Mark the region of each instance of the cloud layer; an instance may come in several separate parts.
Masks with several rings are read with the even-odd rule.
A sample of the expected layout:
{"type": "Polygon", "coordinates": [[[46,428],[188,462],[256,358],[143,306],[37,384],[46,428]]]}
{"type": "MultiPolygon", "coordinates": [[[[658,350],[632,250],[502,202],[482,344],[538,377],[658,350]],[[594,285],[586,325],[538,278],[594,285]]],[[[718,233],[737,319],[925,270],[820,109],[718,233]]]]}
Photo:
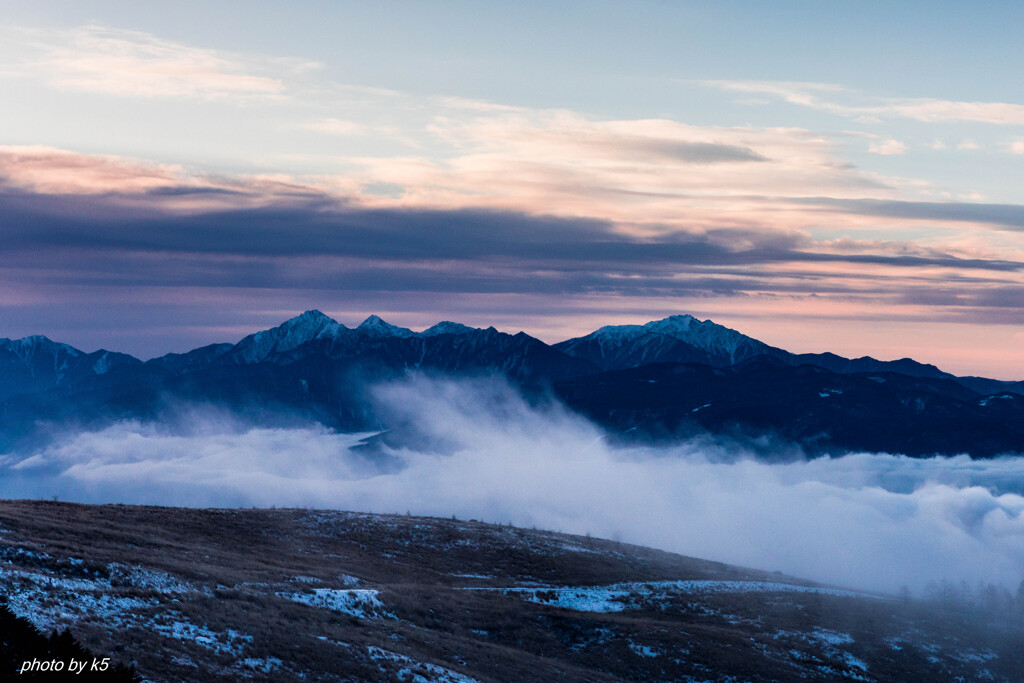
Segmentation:
{"type": "MultiPolygon", "coordinates": [[[[823,315],[835,322],[895,320],[967,325],[1006,324],[1018,319],[1024,286],[1021,208],[1016,205],[906,200],[881,190],[869,197],[820,184],[847,177],[851,192],[864,177],[830,163],[823,141],[790,132],[697,129],[668,122],[592,122],[567,113],[545,119],[499,109],[490,124],[475,119],[445,133],[469,148],[445,167],[421,166],[415,177],[404,177],[391,162],[373,178],[398,189],[395,197],[372,196],[354,187],[348,196],[321,179],[254,176],[212,176],[181,167],[114,156],[85,155],[48,147],[0,147],[0,281],[9,321],[17,326],[20,312],[54,322],[4,330],[5,337],[44,333],[76,345],[112,348],[147,356],[235,338],[313,307],[360,319],[371,313],[400,315],[398,322],[414,326],[452,317],[483,326],[509,324],[556,341],[614,321],[640,322],[683,311],[738,325],[732,317],[789,320],[796,330],[802,317],[823,315]],[[230,337],[203,333],[197,324],[223,315],[228,301],[239,319],[230,337]],[[819,173],[820,196],[744,194],[754,190],[809,189],[798,176],[819,173]],[[197,316],[176,332],[158,308],[197,316]],[[140,334],[179,339],[174,345],[142,341],[140,334]],[[531,166],[510,180],[505,164],[531,166]],[[82,319],[82,304],[106,314],[82,319]],[[84,337],[102,321],[109,331],[84,337]],[[139,327],[148,315],[158,326],[139,327]],[[586,174],[572,166],[587,159],[586,174]]],[[[765,341],[795,350],[917,357],[956,370],[940,355],[921,355],[912,336],[894,352],[856,343],[866,326],[848,327],[843,346],[798,346],[786,336],[765,341]]],[[[998,348],[960,372],[1016,377],[1024,372],[1008,367],[998,348]]]]}
{"type": "Polygon", "coordinates": [[[704,81],[705,85],[733,92],[773,96],[792,104],[812,108],[843,116],[861,119],[884,118],[903,118],[925,123],[964,122],[1019,126],[1024,124],[1024,105],[1004,102],[962,101],[933,98],[897,98],[867,97],[834,84],[778,81],[704,81]],[[840,100],[853,98],[854,103],[845,103],[840,100]]]}
{"type": "Polygon", "coordinates": [[[54,87],[123,97],[164,98],[241,99],[245,100],[279,98],[285,94],[286,84],[281,78],[268,72],[299,72],[318,67],[316,63],[297,60],[254,58],[223,51],[187,45],[142,32],[97,25],[88,25],[59,31],[32,31],[34,46],[42,55],[26,67],[54,87]]]}
{"type": "Polygon", "coordinates": [[[0,492],[7,497],[31,495],[84,501],[202,505],[294,505],[474,518],[618,538],[700,557],[790,573],[850,586],[893,591],[904,583],[919,590],[930,580],[995,581],[1013,587],[1024,577],[1024,460],[1018,457],[976,462],[966,458],[917,460],[881,454],[767,464],[725,443],[695,441],[663,448],[612,446],[594,426],[557,405],[528,406],[511,388],[495,380],[440,381],[414,378],[378,388],[380,406],[419,433],[419,446],[385,450],[383,457],[354,447],[360,435],[339,435],[317,428],[265,429],[202,413],[157,424],[122,423],[98,432],[71,434],[38,453],[11,455],[0,492]]]}

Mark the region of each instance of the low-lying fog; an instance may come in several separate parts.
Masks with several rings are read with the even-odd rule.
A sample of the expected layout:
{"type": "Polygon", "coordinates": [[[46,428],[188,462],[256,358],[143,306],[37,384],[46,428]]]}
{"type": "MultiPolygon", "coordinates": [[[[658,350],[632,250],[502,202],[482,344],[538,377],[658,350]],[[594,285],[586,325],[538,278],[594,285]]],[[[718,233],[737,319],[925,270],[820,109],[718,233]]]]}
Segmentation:
{"type": "Polygon", "coordinates": [[[301,506],[470,518],[619,539],[704,558],[788,573],[835,584],[889,591],[906,585],[918,592],[931,580],[996,582],[1014,589],[1024,576],[1024,457],[977,461],[965,457],[918,459],[882,454],[768,463],[723,442],[695,440],[668,447],[615,446],[593,424],[555,404],[531,406],[499,379],[441,380],[416,377],[377,388],[375,395],[388,421],[418,435],[419,447],[384,447],[383,467],[357,445],[365,435],[336,434],[319,427],[280,429],[247,425],[214,410],[192,407],[157,423],[123,422],[102,430],[69,434],[37,452],[5,454],[0,497],[201,506],[301,506]]]}

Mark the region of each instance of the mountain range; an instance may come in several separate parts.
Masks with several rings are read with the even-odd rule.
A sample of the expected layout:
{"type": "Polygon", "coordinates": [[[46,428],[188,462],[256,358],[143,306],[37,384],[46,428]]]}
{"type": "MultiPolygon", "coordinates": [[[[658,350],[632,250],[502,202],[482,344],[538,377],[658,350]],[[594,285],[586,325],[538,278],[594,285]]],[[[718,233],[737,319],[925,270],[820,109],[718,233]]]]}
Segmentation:
{"type": "Polygon", "coordinates": [[[314,309],[232,344],[217,344],[143,361],[126,354],[103,350],[87,353],[41,336],[0,340],[0,434],[6,447],[41,437],[40,424],[93,427],[125,418],[154,419],[172,402],[215,404],[266,423],[311,419],[338,430],[389,429],[375,410],[368,388],[414,370],[451,376],[500,374],[538,400],[553,396],[606,428],[614,438],[668,440],[703,434],[724,435],[752,445],[781,441],[797,445],[811,455],[867,450],[922,455],[965,453],[980,457],[1024,451],[1024,384],[976,377],[958,377],[912,359],[881,361],[868,357],[849,359],[830,353],[796,355],[707,320],[679,314],[643,325],[605,326],[585,336],[549,345],[522,332],[512,334],[445,321],[419,332],[389,324],[374,314],[352,329],[314,309]]]}

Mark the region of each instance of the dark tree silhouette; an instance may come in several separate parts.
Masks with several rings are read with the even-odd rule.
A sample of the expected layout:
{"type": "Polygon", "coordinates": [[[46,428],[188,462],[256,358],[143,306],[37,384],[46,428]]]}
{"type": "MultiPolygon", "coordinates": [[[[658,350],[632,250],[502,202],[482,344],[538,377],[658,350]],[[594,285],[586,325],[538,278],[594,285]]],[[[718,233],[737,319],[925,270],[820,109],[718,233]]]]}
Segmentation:
{"type": "Polygon", "coordinates": [[[31,660],[48,661],[59,660],[65,662],[65,668],[71,659],[91,663],[95,660],[103,660],[84,647],[67,631],[46,636],[36,629],[31,622],[14,614],[6,605],[0,605],[0,680],[37,681],[71,680],[80,681],[99,681],[115,683],[137,683],[142,680],[133,667],[110,663],[106,671],[92,671],[90,666],[80,674],[71,675],[66,671],[59,673],[48,671],[30,671],[20,674],[23,663],[31,660]]]}

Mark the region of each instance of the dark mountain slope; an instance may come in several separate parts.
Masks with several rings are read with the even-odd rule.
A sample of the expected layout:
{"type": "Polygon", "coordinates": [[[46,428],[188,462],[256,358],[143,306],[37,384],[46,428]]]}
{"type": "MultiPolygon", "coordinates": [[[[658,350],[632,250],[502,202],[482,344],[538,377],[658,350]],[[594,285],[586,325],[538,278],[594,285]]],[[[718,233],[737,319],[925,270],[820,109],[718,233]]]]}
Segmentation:
{"type": "Polygon", "coordinates": [[[568,405],[615,432],[669,438],[706,433],[731,435],[751,444],[765,434],[781,441],[798,444],[811,454],[875,451],[896,452],[915,456],[966,453],[981,457],[1024,450],[1024,397],[1009,393],[1002,397],[982,398],[952,380],[911,377],[894,373],[840,374],[810,365],[791,367],[780,361],[755,360],[728,369],[695,364],[658,364],[584,377],[557,383],[554,391],[568,405]]]}
{"type": "Polygon", "coordinates": [[[58,387],[72,386],[85,378],[102,375],[116,368],[139,366],[141,361],[125,354],[102,350],[90,353],[86,353],[65,344],[54,342],[43,336],[34,336],[15,340],[0,338],[0,400],[21,394],[45,391],[58,387]]]}

